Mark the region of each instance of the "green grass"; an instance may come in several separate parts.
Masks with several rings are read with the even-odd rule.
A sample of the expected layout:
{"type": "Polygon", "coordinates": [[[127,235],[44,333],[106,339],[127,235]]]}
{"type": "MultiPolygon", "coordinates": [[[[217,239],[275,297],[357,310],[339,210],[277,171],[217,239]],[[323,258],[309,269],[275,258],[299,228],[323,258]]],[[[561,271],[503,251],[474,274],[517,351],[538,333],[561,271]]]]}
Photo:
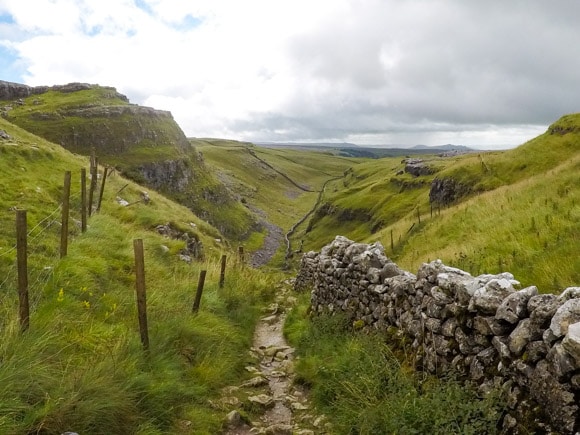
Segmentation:
{"type": "Polygon", "coordinates": [[[462,434],[499,433],[497,426],[505,406],[499,394],[494,392],[482,398],[451,377],[439,379],[415,373],[396,357],[384,341],[384,337],[376,335],[363,335],[355,333],[344,317],[339,316],[310,318],[306,313],[307,295],[301,295],[301,304],[290,313],[284,330],[290,342],[298,348],[297,381],[310,387],[310,396],[318,411],[328,415],[334,434],[373,434],[386,433],[409,434],[422,433],[445,434],[462,434]]]}
{"type": "Polygon", "coordinates": [[[12,141],[0,141],[0,183],[0,276],[0,330],[0,433],[31,433],[58,434],[68,431],[100,434],[130,433],[147,434],[176,433],[214,434],[220,431],[225,409],[211,407],[210,400],[217,398],[222,387],[238,383],[249,375],[244,370],[255,324],[262,308],[271,299],[278,275],[237,267],[219,232],[185,208],[152,191],[150,203],[121,207],[114,198],[121,196],[131,203],[137,201],[143,188],[114,174],[107,182],[101,212],[90,218],[88,230],[82,234],[74,222],[79,216],[79,170],[89,162],[1,120],[0,127],[12,136],[12,141]],[[29,271],[31,310],[30,329],[22,334],[19,329],[16,288],[14,214],[10,207],[27,208],[29,228],[29,271]],[[144,353],[141,346],[136,312],[134,266],[132,241],[137,238],[144,239],[150,346],[149,354],[144,353]],[[59,259],[59,207],[64,170],[73,171],[70,244],[67,257],[59,259]],[[204,261],[188,264],[178,259],[178,253],[186,245],[184,241],[164,238],[153,229],[168,222],[202,241],[206,256],[204,261]],[[191,308],[199,274],[203,268],[208,271],[200,312],[192,316],[191,308]],[[218,289],[219,259],[222,253],[229,253],[225,288],[218,289]]]}
{"type": "Polygon", "coordinates": [[[580,239],[580,186],[578,176],[580,152],[579,115],[567,115],[552,125],[547,132],[513,150],[457,156],[449,159],[431,158],[431,164],[439,168],[436,174],[413,179],[408,175],[393,175],[404,166],[397,159],[382,159],[356,165],[345,179],[332,184],[324,198],[324,205],[300,231],[297,237],[304,238],[306,249],[319,249],[339,234],[361,242],[380,241],[391,258],[404,268],[413,272],[423,263],[437,258],[475,274],[509,271],[524,285],[537,285],[542,292],[558,292],[580,282],[578,251],[580,239]],[[439,211],[435,206],[432,217],[429,199],[430,182],[435,177],[450,177],[469,187],[470,193],[459,202],[439,211]]]}
{"type": "Polygon", "coordinates": [[[153,188],[186,206],[216,227],[229,239],[239,241],[249,237],[257,228],[255,217],[241,204],[232,195],[218,179],[207,169],[194,148],[190,146],[184,134],[169,113],[129,104],[111,88],[95,86],[90,89],[66,93],[53,90],[23,99],[23,104],[14,103],[5,116],[11,122],[37,135],[62,146],[75,153],[89,155],[94,148],[100,163],[112,166],[137,183],[153,188]],[[154,180],[147,179],[145,173],[157,173],[154,180]]]}
{"type": "MultiPolygon", "coordinates": [[[[311,210],[325,181],[331,178],[343,175],[347,169],[365,160],[333,156],[315,151],[300,151],[285,149],[271,149],[255,147],[250,144],[232,141],[201,139],[191,139],[192,144],[201,152],[205,161],[227,187],[239,197],[241,201],[259,216],[280,227],[285,233],[307,213],[311,210]],[[270,167],[262,163],[259,159],[267,162],[270,167]],[[258,158],[252,155],[250,149],[258,158]]],[[[284,264],[285,248],[281,247],[271,264],[280,265],[284,264]]],[[[253,236],[245,243],[250,251],[260,246],[253,243],[258,240],[253,236]]],[[[293,250],[299,246],[299,238],[293,238],[293,250]]]]}

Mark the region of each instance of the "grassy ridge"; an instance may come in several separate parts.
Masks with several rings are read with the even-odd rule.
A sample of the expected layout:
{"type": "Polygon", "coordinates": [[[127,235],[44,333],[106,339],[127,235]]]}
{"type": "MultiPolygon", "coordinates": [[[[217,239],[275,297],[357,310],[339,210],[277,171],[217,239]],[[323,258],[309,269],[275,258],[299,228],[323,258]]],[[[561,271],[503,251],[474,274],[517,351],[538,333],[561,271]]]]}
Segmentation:
{"type": "Polygon", "coordinates": [[[218,433],[221,427],[224,409],[210,405],[210,400],[219,397],[220,388],[244,378],[247,352],[260,309],[271,297],[275,276],[236,267],[230,260],[225,288],[218,289],[218,257],[228,249],[214,240],[221,234],[183,207],[151,191],[151,203],[122,207],[114,200],[118,194],[131,203],[139,199],[142,188],[118,176],[111,177],[107,182],[101,212],[90,219],[88,231],[81,234],[74,223],[79,213],[73,212],[71,223],[72,243],[65,258],[59,259],[59,206],[64,169],[73,171],[72,208],[78,210],[79,198],[78,170],[89,165],[85,160],[1,120],[0,127],[11,135],[13,139],[0,141],[0,211],[0,331],[0,433],[61,433],[67,431],[100,434],[218,433]],[[14,213],[11,206],[28,209],[30,295],[32,308],[30,330],[21,335],[18,327],[14,239],[14,213]],[[148,357],[141,349],[136,318],[132,242],[136,237],[144,240],[151,352],[148,357]],[[178,255],[186,241],[167,239],[153,230],[168,221],[204,242],[206,261],[189,264],[179,260],[178,255]],[[201,311],[195,316],[191,316],[191,306],[200,269],[208,269],[201,311]]]}
{"type": "Polygon", "coordinates": [[[580,115],[567,115],[549,127],[547,132],[515,149],[503,152],[473,154],[444,159],[430,158],[430,164],[438,168],[437,174],[414,178],[407,174],[395,175],[402,167],[400,160],[384,159],[355,166],[347,178],[334,184],[325,198],[325,204],[302,231],[308,249],[318,249],[339,234],[364,242],[379,241],[385,246],[388,254],[403,267],[413,271],[423,262],[437,258],[476,274],[510,271],[525,285],[537,285],[543,292],[557,292],[580,281],[578,257],[580,218],[580,187],[578,176],[580,149],[580,115]],[[430,182],[435,177],[452,178],[468,188],[469,195],[460,202],[431,215],[429,200],[430,182]],[[390,246],[393,233],[394,251],[390,246]]]}
{"type": "Polygon", "coordinates": [[[101,163],[112,166],[136,182],[157,190],[186,206],[216,227],[227,237],[233,240],[244,240],[256,229],[256,219],[248,210],[236,201],[225,187],[205,166],[170,113],[130,104],[126,98],[110,88],[93,85],[88,89],[66,92],[52,90],[11,103],[11,108],[3,115],[11,122],[35,134],[60,145],[75,153],[89,155],[93,147],[101,163]]]}

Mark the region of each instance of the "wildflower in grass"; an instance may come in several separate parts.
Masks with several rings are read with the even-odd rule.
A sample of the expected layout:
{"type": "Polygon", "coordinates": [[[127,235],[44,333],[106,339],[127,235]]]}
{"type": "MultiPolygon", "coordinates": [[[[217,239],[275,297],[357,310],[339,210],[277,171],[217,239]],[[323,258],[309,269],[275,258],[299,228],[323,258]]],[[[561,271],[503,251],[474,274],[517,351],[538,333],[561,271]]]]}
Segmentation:
{"type": "Polygon", "coordinates": [[[85,300],[82,301],[83,306],[85,309],[89,309],[90,307],[90,302],[85,300]]]}
{"type": "Polygon", "coordinates": [[[60,302],[62,302],[64,299],[64,289],[62,288],[61,287],[58,293],[57,301],[60,302]]]}

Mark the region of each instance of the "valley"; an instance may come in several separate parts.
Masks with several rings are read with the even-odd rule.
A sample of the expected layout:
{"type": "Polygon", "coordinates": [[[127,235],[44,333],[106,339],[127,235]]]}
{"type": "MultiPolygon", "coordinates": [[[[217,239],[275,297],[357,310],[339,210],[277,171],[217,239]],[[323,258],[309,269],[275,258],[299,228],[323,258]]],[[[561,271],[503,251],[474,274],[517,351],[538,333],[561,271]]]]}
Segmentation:
{"type": "MultiPolygon", "coordinates": [[[[58,434],[68,431],[79,433],[191,434],[236,433],[224,417],[235,408],[241,423],[270,434],[263,410],[248,398],[268,391],[242,386],[254,376],[246,367],[259,366],[264,350],[256,356],[254,332],[277,304],[286,321],[282,331],[293,351],[291,388],[308,393],[310,400],[281,433],[374,433],[385,424],[382,413],[410,432],[424,433],[428,427],[460,433],[500,433],[508,407],[497,390],[484,397],[466,389],[451,375],[436,377],[415,371],[403,339],[393,332],[389,338],[400,346],[390,346],[386,336],[362,331],[361,325],[341,316],[316,316],[311,313],[310,287],[304,292],[289,293],[305,252],[322,250],[340,235],[362,244],[381,243],[389,260],[414,273],[435,259],[473,275],[511,273],[522,287],[537,286],[540,294],[558,294],[580,282],[580,114],[571,114],[554,121],[545,133],[512,150],[458,154],[414,150],[412,155],[381,156],[338,153],[327,149],[281,148],[215,138],[186,138],[169,113],[133,105],[113,88],[81,85],[37,89],[8,85],[0,89],[0,304],[0,432],[58,434]],[[18,311],[15,210],[28,211],[28,286],[31,301],[30,328],[22,333],[18,311]],[[132,245],[136,238],[144,241],[151,349],[144,353],[139,339],[135,295],[136,276],[132,245]],[[86,232],[80,229],[82,197],[80,170],[89,168],[89,155],[98,157],[102,207],[90,215],[86,232]],[[69,254],[62,258],[59,252],[64,171],[72,171],[69,254]],[[191,314],[191,304],[200,272],[208,272],[200,312],[191,314]],[[219,286],[221,256],[227,255],[226,284],[219,286]],[[236,398],[223,402],[224,388],[236,386],[236,398]],[[318,415],[324,414],[329,425],[313,425],[318,415]],[[298,415],[313,414],[298,425],[298,415]],[[111,174],[103,181],[105,165],[111,174]]],[[[522,433],[536,424],[522,420],[513,425],[522,433]]],[[[578,379],[576,368],[565,379],[578,379]]]]}

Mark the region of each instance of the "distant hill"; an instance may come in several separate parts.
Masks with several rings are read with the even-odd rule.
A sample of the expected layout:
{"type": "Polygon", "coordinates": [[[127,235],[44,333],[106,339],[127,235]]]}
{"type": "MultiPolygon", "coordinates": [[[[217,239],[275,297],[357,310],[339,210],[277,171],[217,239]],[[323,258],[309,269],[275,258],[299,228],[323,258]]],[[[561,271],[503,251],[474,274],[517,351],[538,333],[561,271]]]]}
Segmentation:
{"type": "Polygon", "coordinates": [[[170,112],[131,104],[127,97],[117,92],[115,88],[83,83],[73,83],[65,85],[32,87],[16,83],[0,81],[0,115],[18,126],[78,154],[89,155],[93,148],[101,163],[114,167],[128,177],[139,183],[159,191],[186,206],[215,226],[226,236],[236,239],[243,239],[256,229],[257,220],[248,209],[238,202],[205,165],[202,157],[190,143],[170,112]]]}
{"type": "Polygon", "coordinates": [[[300,150],[314,150],[328,152],[338,156],[347,157],[381,158],[388,157],[396,157],[423,154],[435,154],[445,152],[462,153],[476,151],[474,149],[461,145],[450,145],[434,146],[416,145],[412,147],[394,146],[389,145],[379,146],[365,146],[346,142],[342,143],[323,142],[319,143],[279,142],[256,142],[255,145],[268,148],[282,148],[300,150]]]}
{"type": "Polygon", "coordinates": [[[416,145],[410,148],[414,150],[428,150],[449,151],[460,151],[465,152],[478,151],[474,149],[467,146],[461,145],[446,144],[444,145],[433,146],[421,145],[416,145]]]}

